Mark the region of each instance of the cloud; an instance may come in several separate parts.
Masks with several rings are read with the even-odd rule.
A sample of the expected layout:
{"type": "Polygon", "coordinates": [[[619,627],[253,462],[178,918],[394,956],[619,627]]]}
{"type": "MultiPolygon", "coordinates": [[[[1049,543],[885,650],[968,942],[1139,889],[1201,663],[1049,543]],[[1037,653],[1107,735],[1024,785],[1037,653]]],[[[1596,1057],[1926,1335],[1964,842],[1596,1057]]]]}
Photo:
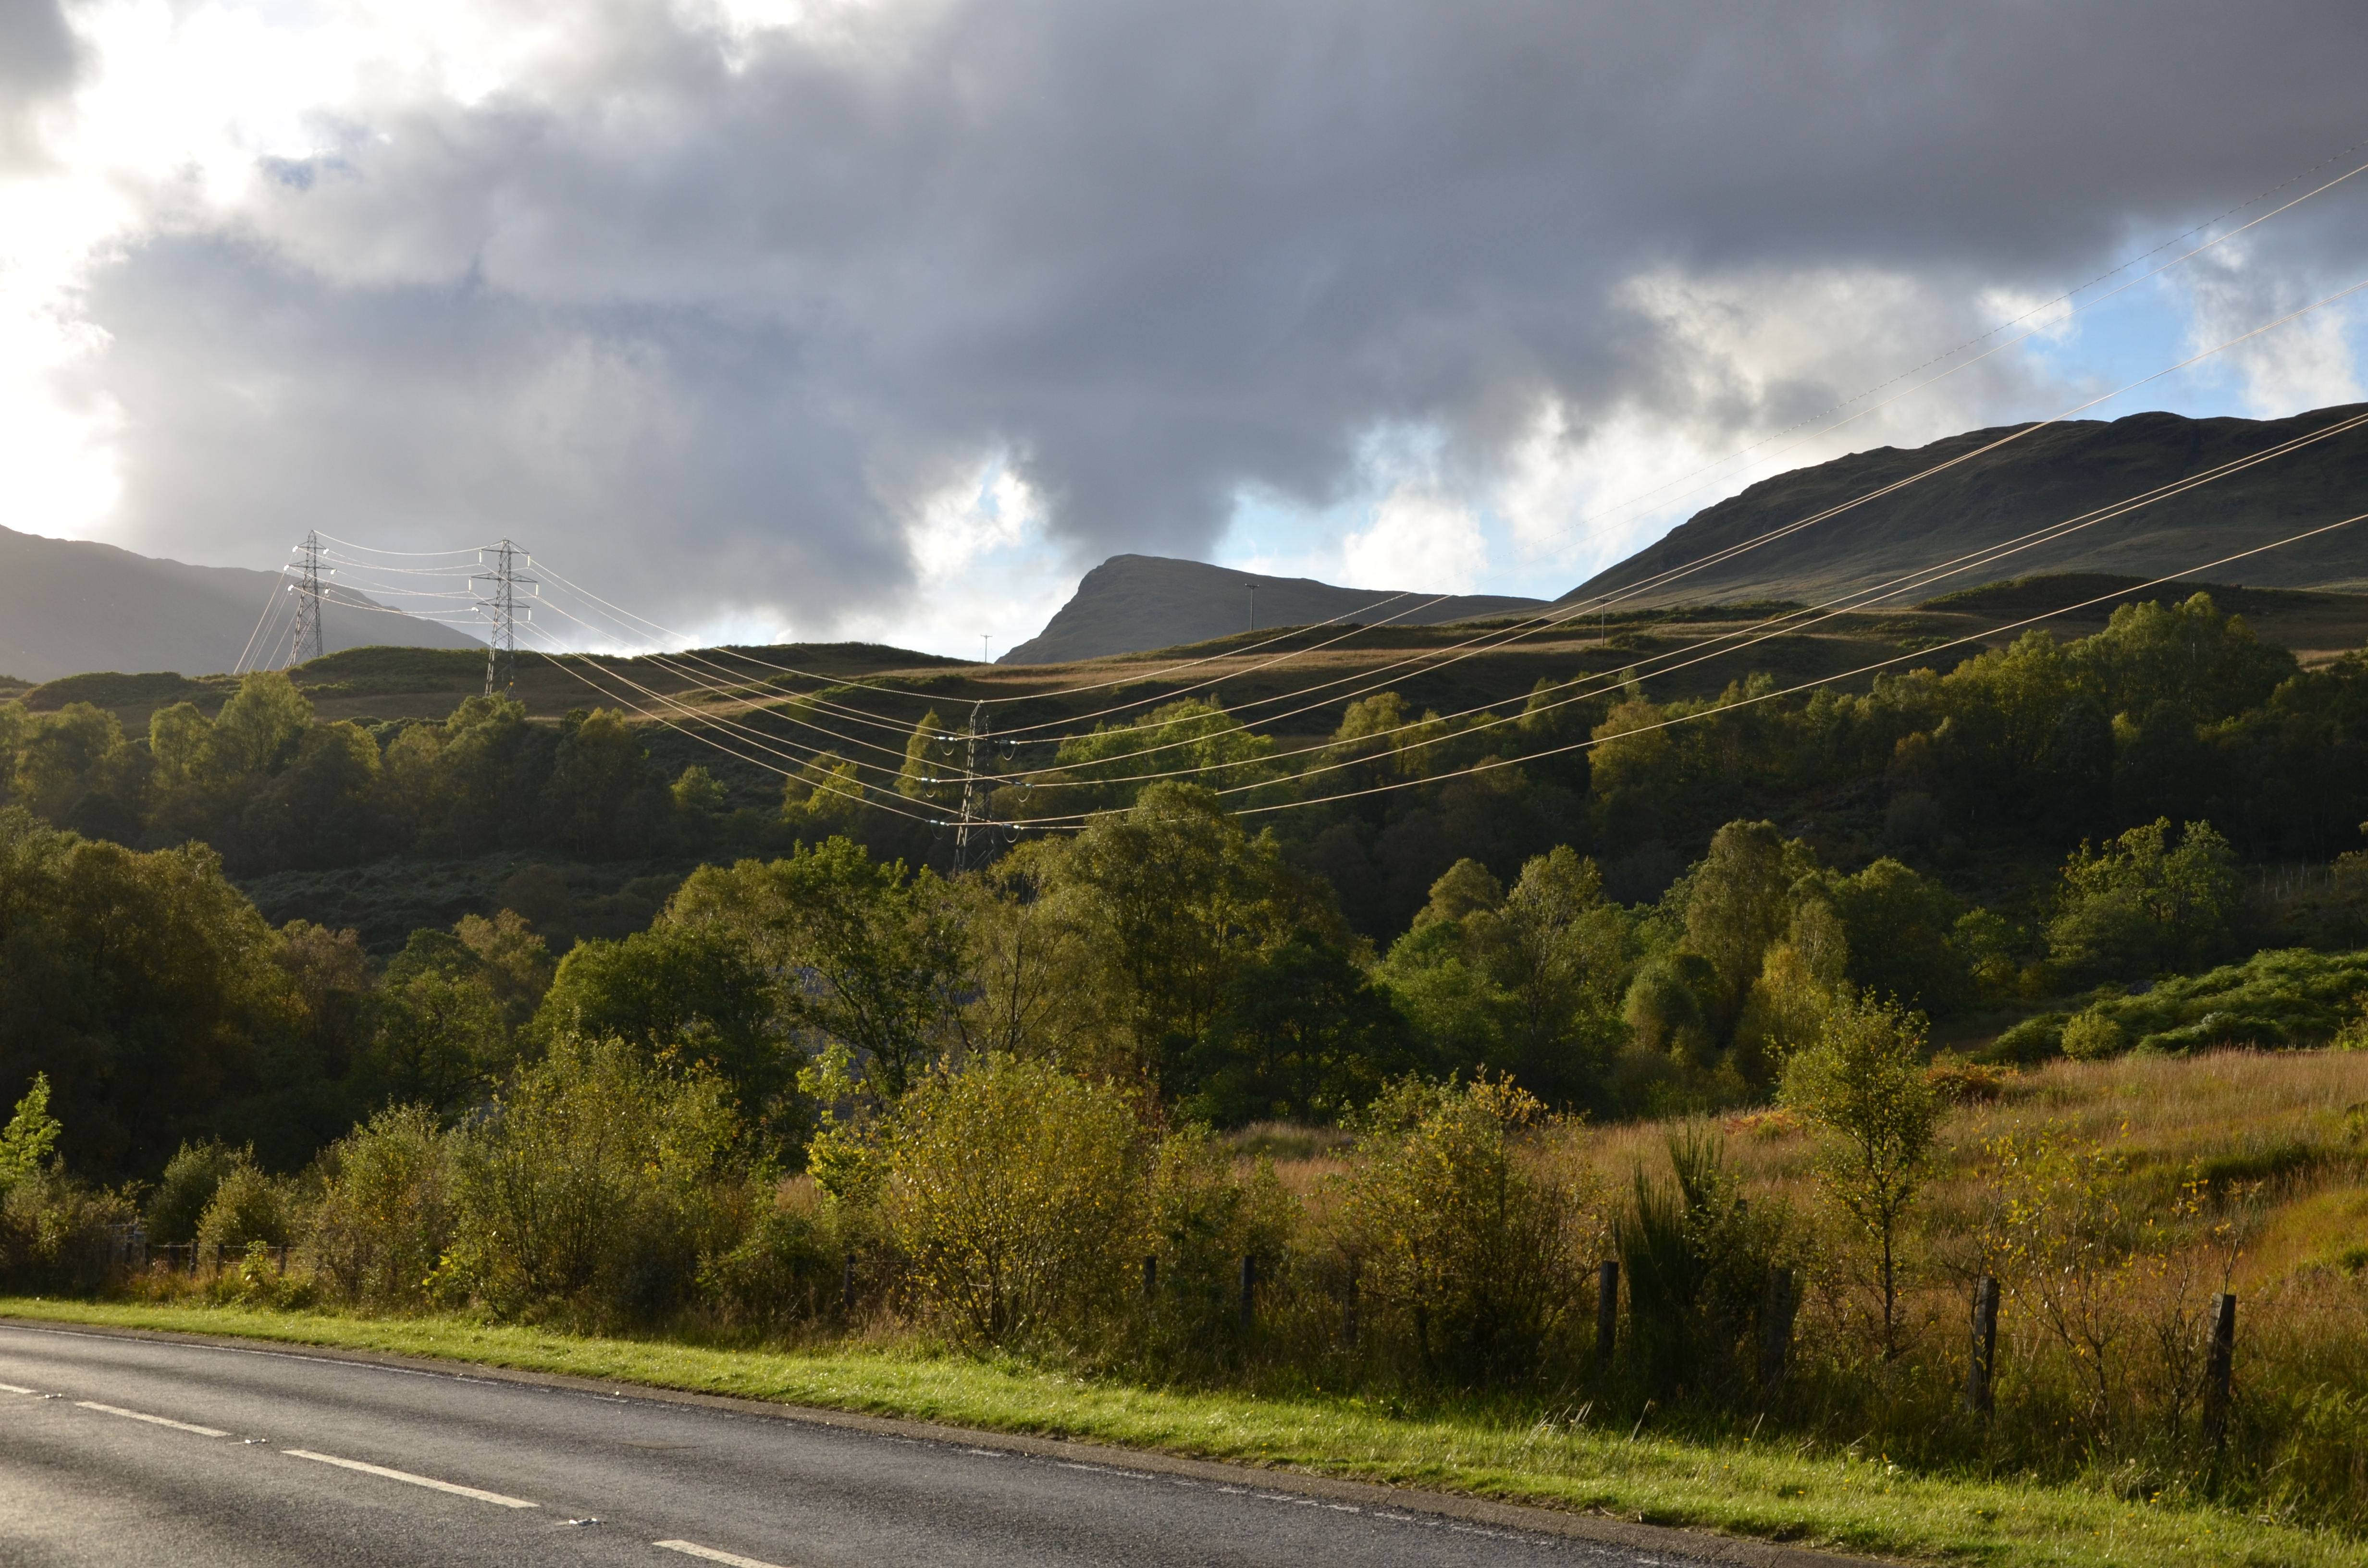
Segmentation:
{"type": "Polygon", "coordinates": [[[74,83],[83,68],[83,52],[56,0],[0,0],[0,168],[40,160],[43,115],[74,83]]]}
{"type": "Polygon", "coordinates": [[[1480,519],[1474,510],[1428,486],[1402,483],[1380,503],[1367,529],[1348,535],[1342,545],[1343,584],[1353,587],[1417,588],[1424,592],[1462,594],[1473,592],[1486,557],[1480,519]]]}
{"type": "MultiPolygon", "coordinates": [[[[2222,357],[2218,373],[2238,383],[2243,406],[2256,417],[2275,418],[2325,405],[2360,401],[2362,395],[2349,330],[2355,309],[2350,300],[2315,311],[2307,317],[2236,345],[2222,357]]],[[[2216,253],[2185,276],[2185,290],[2190,300],[2196,349],[2221,344],[2331,295],[2353,279],[2317,268],[2303,274],[2263,266],[2253,246],[2216,253]]]]}
{"type": "MultiPolygon", "coordinates": [[[[1737,483],[1743,446],[1811,461],[1782,431],[1987,325],[1999,301],[2034,301],[2340,147],[2364,27],[2354,6],[2098,4],[2073,15],[2018,0],[1933,10],[1873,5],[1441,7],[1400,0],[1159,6],[1130,0],[830,4],[620,0],[566,14],[522,5],[97,3],[78,16],[89,58],[45,77],[73,114],[40,143],[69,190],[115,195],[70,221],[75,255],[5,308],[82,335],[39,367],[40,387],[89,434],[79,472],[106,472],[56,526],[203,559],[256,559],[325,517],[379,540],[528,536],[588,582],[630,585],[669,623],[905,628],[947,581],[944,498],[1001,473],[1028,496],[1026,529],[964,567],[1010,616],[1111,551],[1207,555],[1248,493],[1315,512],[1371,507],[1348,569],[1475,574],[1466,521],[1498,514],[1543,594],[1672,519],[1678,499],[1621,504],[1692,466],[1737,483]],[[1436,442],[1423,486],[1372,462],[1375,433],[1414,428],[1436,442]]],[[[1908,442],[2033,412],[2067,384],[2052,364],[2000,359],[1835,437],[1836,443],[1908,442]]],[[[2362,249],[2358,203],[2262,236],[2246,267],[2273,281],[2362,249]]],[[[2262,387],[2337,387],[2340,333],[2262,387]]]]}

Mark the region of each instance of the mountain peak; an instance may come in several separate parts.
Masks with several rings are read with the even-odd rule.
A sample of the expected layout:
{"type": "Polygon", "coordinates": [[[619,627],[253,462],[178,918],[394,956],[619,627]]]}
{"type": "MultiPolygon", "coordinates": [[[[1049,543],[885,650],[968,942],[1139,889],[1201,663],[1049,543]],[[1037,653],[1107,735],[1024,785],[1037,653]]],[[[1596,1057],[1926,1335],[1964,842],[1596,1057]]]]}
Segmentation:
{"type": "Polygon", "coordinates": [[[1442,596],[1427,591],[1348,588],[1311,579],[1269,576],[1191,561],[1129,553],[1111,556],[1086,574],[1073,597],[1037,636],[1011,649],[996,662],[1012,665],[1060,663],[1191,643],[1238,633],[1258,628],[1293,626],[1351,619],[1372,623],[1429,625],[1518,613],[1543,605],[1538,599],[1492,596],[1442,596]]]}

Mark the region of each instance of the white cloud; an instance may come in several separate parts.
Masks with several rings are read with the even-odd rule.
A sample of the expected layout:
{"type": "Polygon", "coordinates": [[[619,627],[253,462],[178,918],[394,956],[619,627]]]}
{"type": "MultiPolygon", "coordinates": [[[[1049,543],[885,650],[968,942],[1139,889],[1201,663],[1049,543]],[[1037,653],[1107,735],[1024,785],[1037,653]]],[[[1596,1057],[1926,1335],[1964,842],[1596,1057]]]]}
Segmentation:
{"type": "Polygon", "coordinates": [[[1460,594],[1472,592],[1487,564],[1486,546],[1477,512],[1426,483],[1410,482],[1398,484],[1373,508],[1371,525],[1347,536],[1341,545],[1343,585],[1460,594]]]}
{"type": "MultiPolygon", "coordinates": [[[[2324,307],[2232,347],[2219,357],[2217,373],[2239,383],[2242,406],[2256,417],[2283,417],[2315,407],[2361,401],[2362,395],[2351,334],[2352,320],[2348,303],[2324,307]]],[[[2250,242],[2237,242],[2194,262],[2184,278],[2196,348],[2214,347],[2334,292],[2319,280],[2263,267],[2250,242]]]]}
{"type": "Polygon", "coordinates": [[[1042,501],[1000,455],[924,497],[907,539],[916,574],[912,588],[890,606],[868,609],[845,625],[846,634],[955,657],[996,656],[1035,634],[1073,593],[1080,574],[1044,547],[1045,515],[1042,501]]]}

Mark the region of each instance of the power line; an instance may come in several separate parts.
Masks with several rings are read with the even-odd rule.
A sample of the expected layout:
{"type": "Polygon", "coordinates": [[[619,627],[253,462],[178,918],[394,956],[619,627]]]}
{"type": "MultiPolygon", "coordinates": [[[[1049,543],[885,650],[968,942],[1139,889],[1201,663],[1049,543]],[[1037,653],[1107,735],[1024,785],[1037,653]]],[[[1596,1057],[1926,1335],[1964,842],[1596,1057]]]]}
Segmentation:
{"type": "MultiPolygon", "coordinates": [[[[2195,573],[2207,571],[2368,520],[2367,512],[2230,555],[2185,567],[2178,573],[2065,605],[2038,615],[1910,653],[1905,653],[1809,683],[1747,696],[1736,702],[1622,732],[1622,735],[1668,729],[1723,712],[1826,687],[1950,648],[1980,642],[1999,632],[2034,626],[2077,610],[2188,578],[2195,573]]],[[[1236,814],[1251,815],[1326,803],[1465,777],[1491,767],[1590,749],[1603,743],[1593,737],[1523,756],[1419,778],[1269,805],[1243,807],[1236,814]]]]}
{"type": "MultiPolygon", "coordinates": [[[[1720,459],[1696,468],[1661,484],[1575,518],[1554,536],[1557,538],[1644,502],[1678,484],[1749,455],[1761,447],[1849,407],[2071,299],[2075,295],[2253,205],[2368,143],[2361,141],[2251,199],[2066,292],[1886,381],[1720,459]]],[[[2251,221],[2042,324],[1764,457],[1758,461],[1770,462],[2021,343],[2179,266],[2368,170],[2363,164],[2251,221]]],[[[1706,483],[1672,498],[1682,499],[1710,486],[1706,483]]]]}

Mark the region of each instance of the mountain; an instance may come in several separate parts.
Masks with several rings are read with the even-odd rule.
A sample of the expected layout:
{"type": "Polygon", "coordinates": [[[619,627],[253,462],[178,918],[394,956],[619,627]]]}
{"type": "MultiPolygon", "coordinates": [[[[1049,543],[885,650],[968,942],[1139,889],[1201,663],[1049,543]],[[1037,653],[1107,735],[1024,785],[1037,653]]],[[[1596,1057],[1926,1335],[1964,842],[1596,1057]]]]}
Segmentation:
{"type": "MultiPolygon", "coordinates": [[[[51,539],[0,528],[0,672],[36,682],[92,670],[165,671],[193,675],[227,671],[236,665],[263,611],[284,580],[276,573],[237,568],[199,566],[141,555],[102,543],[51,539]]],[[[322,618],[325,653],[369,644],[464,649],[483,645],[461,631],[382,608],[358,594],[332,588],[322,618]]],[[[282,647],[263,661],[274,665],[282,647]]]]}
{"type": "MultiPolygon", "coordinates": [[[[1814,602],[1868,587],[2179,481],[2368,412],[2356,403],[2268,421],[2144,413],[2121,419],[1975,430],[1911,450],[1881,448],[1776,476],[1702,511],[1657,542],[1581,585],[1556,603],[1593,599],[1709,557],[1957,458],[1964,460],[1904,489],[1620,601],[1636,607],[1772,598],[1814,602]],[[1993,452],[1981,450],[2018,430],[2033,432],[1993,452]]],[[[2184,574],[2265,587],[2368,588],[2368,522],[2226,564],[2212,564],[2237,553],[2368,509],[2368,422],[2361,426],[2050,542],[1915,588],[1903,597],[1915,601],[1994,580],[2076,572],[2146,578],[2184,574]]]]}
{"type": "Polygon", "coordinates": [[[1254,603],[1258,627],[1306,625],[1352,618],[1370,623],[1431,625],[1510,614],[1541,607],[1542,600],[1492,596],[1453,596],[1441,599],[1428,592],[1345,588],[1311,579],[1266,576],[1182,560],[1121,553],[1087,573],[1073,597],[1036,637],[1013,648],[996,662],[1004,665],[1052,664],[1179,645],[1240,633],[1250,629],[1254,603]]]}

